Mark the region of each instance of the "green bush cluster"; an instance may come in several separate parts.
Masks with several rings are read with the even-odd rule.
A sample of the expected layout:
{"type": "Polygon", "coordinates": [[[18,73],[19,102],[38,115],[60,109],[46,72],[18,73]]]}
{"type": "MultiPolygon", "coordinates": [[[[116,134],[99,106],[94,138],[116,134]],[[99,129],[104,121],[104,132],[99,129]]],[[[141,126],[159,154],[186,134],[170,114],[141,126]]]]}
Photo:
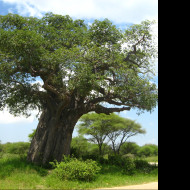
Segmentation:
{"type": "Polygon", "coordinates": [[[90,160],[83,161],[75,158],[71,158],[65,157],[63,162],[58,163],[57,161],[53,163],[50,163],[55,167],[54,171],[53,171],[56,176],[63,180],[65,179],[72,180],[91,181],[94,179],[99,172],[101,168],[98,165],[96,161],[90,160]]]}
{"type": "Polygon", "coordinates": [[[118,155],[109,155],[108,158],[107,163],[105,164],[112,165],[116,166],[122,169],[120,170],[125,174],[131,175],[137,172],[145,173],[149,173],[157,167],[155,166],[153,166],[148,163],[148,161],[142,159],[136,158],[126,157],[118,155]]]}
{"type": "Polygon", "coordinates": [[[155,166],[153,166],[148,163],[148,161],[140,159],[135,159],[134,162],[136,169],[137,170],[144,173],[150,173],[154,168],[155,170],[155,166]]]}
{"type": "Polygon", "coordinates": [[[30,143],[26,142],[17,142],[13,143],[9,143],[3,144],[1,146],[1,151],[2,153],[15,154],[22,156],[26,155],[29,149],[30,143]]]}
{"type": "MultiPolygon", "coordinates": [[[[111,155],[113,154],[113,151],[111,147],[107,144],[103,144],[103,150],[102,148],[103,154],[101,155],[99,154],[98,145],[90,142],[82,136],[77,136],[72,139],[71,148],[71,155],[74,155],[75,157],[84,159],[89,158],[94,160],[106,154],[111,155]]],[[[143,158],[153,156],[158,156],[158,145],[150,144],[146,144],[142,146],[137,145],[135,142],[125,142],[121,147],[119,154],[119,155],[123,156],[132,157],[139,157],[143,158]]]]}
{"type": "Polygon", "coordinates": [[[133,160],[134,159],[132,159],[128,157],[122,157],[119,155],[109,155],[108,158],[108,164],[115,165],[120,167],[124,173],[129,174],[133,174],[135,171],[135,164],[133,160]]]}

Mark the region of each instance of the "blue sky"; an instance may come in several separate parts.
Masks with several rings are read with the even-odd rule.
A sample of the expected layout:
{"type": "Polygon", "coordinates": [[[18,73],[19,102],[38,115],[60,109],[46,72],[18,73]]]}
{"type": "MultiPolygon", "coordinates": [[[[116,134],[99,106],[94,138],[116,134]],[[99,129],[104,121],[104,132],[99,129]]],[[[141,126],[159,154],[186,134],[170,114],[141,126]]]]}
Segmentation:
{"type": "MultiPolygon", "coordinates": [[[[158,0],[79,0],[36,0],[0,0],[0,15],[5,15],[9,13],[15,13],[24,16],[30,16],[41,17],[47,12],[52,12],[56,14],[69,15],[74,19],[83,19],[87,21],[85,22],[90,22],[95,19],[100,19],[107,18],[111,20],[117,27],[124,28],[131,23],[135,24],[147,19],[150,20],[154,20],[158,21],[158,0]]],[[[28,141],[28,134],[37,127],[38,121],[34,116],[36,112],[32,112],[32,116],[28,118],[21,117],[15,117],[11,115],[5,110],[0,112],[0,141],[3,143],[9,142],[28,141]]],[[[141,146],[148,143],[158,144],[158,107],[156,107],[152,113],[146,112],[140,115],[137,115],[137,110],[125,111],[120,113],[120,116],[128,118],[134,120],[142,125],[142,126],[146,131],[146,135],[138,135],[129,139],[130,142],[135,142],[141,146]]],[[[157,43],[158,33],[158,23],[153,28],[153,32],[155,36],[156,43],[157,43]]],[[[156,60],[155,65],[155,69],[157,73],[158,62],[156,60]]],[[[75,129],[73,136],[78,135],[75,129]]],[[[155,80],[158,84],[158,78],[156,75],[155,80]]]]}

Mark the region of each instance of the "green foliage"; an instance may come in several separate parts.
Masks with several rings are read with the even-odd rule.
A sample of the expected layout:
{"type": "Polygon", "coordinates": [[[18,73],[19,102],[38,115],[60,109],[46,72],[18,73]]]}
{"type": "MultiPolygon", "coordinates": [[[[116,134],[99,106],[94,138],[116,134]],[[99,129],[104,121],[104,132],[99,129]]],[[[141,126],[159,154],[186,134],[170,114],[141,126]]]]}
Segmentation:
{"type": "Polygon", "coordinates": [[[134,142],[125,142],[122,146],[120,152],[121,156],[122,155],[130,154],[137,155],[138,152],[140,148],[141,147],[134,142]]]}
{"type": "Polygon", "coordinates": [[[133,161],[134,160],[128,157],[122,157],[119,155],[109,155],[108,158],[108,162],[109,164],[119,166],[124,173],[127,174],[133,174],[135,171],[135,165],[133,161]]]}
{"type": "Polygon", "coordinates": [[[36,132],[36,129],[34,129],[33,132],[28,135],[29,141],[31,142],[36,132]]]}
{"type": "Polygon", "coordinates": [[[143,158],[143,159],[149,162],[159,163],[158,162],[158,155],[156,156],[147,157],[143,158]]]}
{"type": "Polygon", "coordinates": [[[147,161],[139,159],[136,159],[134,160],[136,168],[138,169],[142,169],[150,166],[147,161]]]}
{"type": "Polygon", "coordinates": [[[125,173],[132,175],[130,174],[134,174],[135,170],[135,164],[132,158],[128,157],[126,158],[124,158],[124,172],[127,172],[125,173]]]}
{"type": "Polygon", "coordinates": [[[107,19],[106,19],[102,21],[95,20],[91,27],[90,26],[89,35],[90,37],[96,44],[101,45],[109,44],[110,45],[117,44],[118,41],[121,40],[122,36],[121,32],[115,27],[117,26],[112,25],[112,23],[107,19]]]}
{"type": "Polygon", "coordinates": [[[122,32],[106,18],[102,21],[95,20],[91,26],[86,25],[82,19],[73,20],[69,15],[64,16],[51,13],[46,13],[43,18],[23,17],[16,14],[0,15],[0,109],[8,108],[11,113],[16,115],[21,114],[29,115],[29,110],[34,109],[43,109],[47,102],[53,99],[58,104],[66,102],[71,103],[71,99],[76,96],[75,101],[83,101],[84,114],[91,111],[108,114],[110,113],[137,108],[142,111],[143,110],[151,111],[157,105],[157,88],[155,84],[150,81],[150,77],[153,73],[150,60],[158,53],[153,43],[150,29],[153,22],[149,21],[145,21],[137,25],[133,25],[122,32]],[[106,108],[100,105],[103,102],[124,107],[120,108],[106,108]],[[40,79],[44,85],[40,85],[39,80],[40,79]]]}
{"type": "Polygon", "coordinates": [[[7,143],[2,145],[2,149],[3,153],[14,154],[16,154],[22,156],[26,155],[29,149],[30,143],[24,142],[18,142],[14,143],[7,143]]]}
{"type": "Polygon", "coordinates": [[[143,134],[147,132],[143,129],[142,129],[141,125],[132,120],[124,118],[121,117],[113,113],[109,115],[104,114],[88,113],[90,114],[83,115],[80,120],[81,122],[78,127],[79,131],[78,129],[79,134],[90,136],[89,140],[93,142],[98,144],[99,148],[99,154],[102,155],[103,151],[103,144],[108,138],[111,142],[112,146],[112,148],[115,154],[120,152],[120,149],[128,139],[130,137],[139,134],[143,134]]]}
{"type": "MultiPolygon", "coordinates": [[[[68,15],[64,16],[51,13],[47,13],[42,18],[26,17],[20,16],[16,14],[0,15],[0,110],[7,108],[11,114],[29,116],[31,110],[37,109],[44,114],[44,110],[51,114],[52,119],[64,124],[62,116],[68,113],[67,118],[72,121],[72,116],[75,116],[75,122],[83,115],[90,112],[103,113],[108,115],[114,112],[119,112],[136,108],[140,111],[151,111],[156,107],[158,98],[158,90],[156,85],[150,79],[154,75],[151,63],[157,52],[153,42],[150,29],[153,22],[149,21],[145,21],[137,25],[132,25],[124,31],[121,31],[107,19],[101,21],[95,20],[90,27],[81,19],[74,20],[68,15]]],[[[117,131],[113,130],[110,138],[113,145],[118,137],[117,131]]],[[[136,128],[133,134],[146,132],[133,122],[129,124],[135,124],[136,128]]],[[[102,135],[98,152],[102,153],[102,146],[106,135],[102,135]]],[[[128,136],[128,131],[123,128],[120,131],[124,138],[128,136]]],[[[69,122],[68,131],[72,131],[75,123],[69,122]]],[[[48,122],[42,121],[45,129],[48,122]]],[[[120,147],[125,140],[118,146],[118,153],[120,147]]],[[[113,146],[114,151],[116,152],[115,146],[113,146]]],[[[95,128],[100,123],[96,123],[95,128]]]]}
{"type": "Polygon", "coordinates": [[[81,122],[82,123],[78,126],[78,130],[79,134],[90,136],[89,141],[93,142],[98,144],[99,150],[99,154],[102,155],[103,153],[103,148],[106,138],[110,131],[110,128],[113,124],[114,126],[114,118],[118,118],[120,117],[114,114],[109,115],[103,114],[90,113],[90,114],[83,115],[80,120],[81,122]]]}
{"type": "Polygon", "coordinates": [[[100,169],[100,168],[95,161],[91,160],[81,161],[75,158],[67,158],[65,157],[64,161],[60,163],[56,162],[54,163],[50,163],[55,167],[54,172],[54,174],[59,178],[63,180],[66,179],[71,180],[75,180],[90,181],[94,179],[95,179],[97,173],[99,173],[100,169]]]}
{"type": "Polygon", "coordinates": [[[57,175],[53,174],[53,170],[49,170],[29,163],[25,160],[17,155],[13,154],[12,155],[7,153],[5,156],[5,153],[1,159],[0,157],[0,189],[21,189],[19,188],[26,189],[97,189],[105,187],[121,186],[128,185],[140,184],[145,183],[156,181],[158,180],[158,168],[152,168],[151,171],[145,174],[139,170],[132,175],[127,175],[121,172],[121,168],[115,165],[105,164],[101,164],[101,169],[98,175],[94,180],[87,182],[88,181],[74,180],[75,181],[67,180],[62,180],[57,177],[57,175]]]}
{"type": "Polygon", "coordinates": [[[157,156],[158,154],[158,146],[156,145],[151,144],[147,144],[141,147],[140,148],[138,151],[138,156],[140,157],[144,157],[157,156]]]}
{"type": "Polygon", "coordinates": [[[120,167],[123,173],[126,174],[132,175],[132,174],[140,172],[145,173],[149,173],[151,172],[156,168],[158,167],[154,166],[153,166],[148,163],[149,162],[145,160],[128,157],[124,157],[117,155],[109,155],[108,158],[108,164],[113,165],[120,167]]]}
{"type": "Polygon", "coordinates": [[[5,178],[9,176],[13,173],[18,170],[23,171],[26,173],[30,171],[35,171],[38,175],[43,176],[47,175],[48,171],[45,169],[41,167],[31,164],[30,164],[26,162],[26,156],[25,158],[23,157],[21,158],[20,156],[13,154],[3,154],[2,158],[0,160],[0,179],[5,178]]]}
{"type": "Polygon", "coordinates": [[[135,159],[134,162],[136,168],[139,172],[148,173],[149,173],[156,168],[158,167],[154,166],[153,166],[148,163],[148,161],[140,159],[135,159]]]}
{"type": "Polygon", "coordinates": [[[93,154],[97,154],[98,150],[98,148],[97,144],[93,144],[89,142],[87,142],[89,141],[82,136],[80,135],[78,136],[73,138],[71,144],[71,152],[70,154],[75,156],[73,157],[79,158],[83,157],[85,155],[93,154]]]}

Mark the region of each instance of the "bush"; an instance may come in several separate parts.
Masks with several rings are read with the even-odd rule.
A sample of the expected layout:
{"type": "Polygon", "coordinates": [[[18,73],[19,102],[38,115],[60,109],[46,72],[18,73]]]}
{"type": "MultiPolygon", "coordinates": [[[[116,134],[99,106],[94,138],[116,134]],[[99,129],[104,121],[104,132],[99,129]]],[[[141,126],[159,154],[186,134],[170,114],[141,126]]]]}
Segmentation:
{"type": "Polygon", "coordinates": [[[84,154],[86,155],[82,155],[82,160],[92,160],[97,161],[99,159],[99,155],[97,154],[84,154]]]}
{"type": "Polygon", "coordinates": [[[138,159],[136,159],[135,161],[134,159],[135,167],[138,171],[141,171],[145,173],[149,173],[153,167],[147,162],[149,161],[138,159]]]}
{"type": "Polygon", "coordinates": [[[121,166],[123,166],[123,160],[121,156],[117,155],[108,155],[108,163],[112,165],[121,166]]]}
{"type": "Polygon", "coordinates": [[[26,142],[18,142],[14,143],[7,143],[3,145],[3,152],[6,153],[13,154],[17,154],[21,156],[26,155],[29,149],[30,143],[26,142]]]}
{"type": "Polygon", "coordinates": [[[63,180],[66,179],[71,180],[75,180],[90,181],[94,179],[99,172],[101,168],[98,166],[96,161],[91,160],[81,161],[75,158],[67,158],[69,157],[65,158],[63,162],[59,163],[58,162],[52,163],[51,163],[55,168],[53,173],[58,177],[63,180]]]}
{"type": "Polygon", "coordinates": [[[136,154],[140,157],[144,157],[157,156],[158,154],[158,146],[153,144],[147,144],[143,146],[138,150],[138,154],[136,154]]]}
{"type": "Polygon", "coordinates": [[[121,146],[120,153],[122,155],[130,154],[137,155],[137,153],[140,149],[140,146],[138,145],[134,142],[126,142],[121,146]]]}
{"type": "Polygon", "coordinates": [[[135,157],[135,155],[130,153],[126,154],[121,156],[124,158],[129,158],[134,159],[135,157]]]}
{"type": "Polygon", "coordinates": [[[124,168],[123,169],[125,173],[129,174],[133,174],[135,171],[135,164],[133,160],[134,159],[132,159],[128,157],[127,157],[125,158],[124,159],[124,168]]]}
{"type": "Polygon", "coordinates": [[[108,158],[108,162],[109,164],[118,166],[122,169],[124,173],[131,174],[133,174],[135,170],[135,165],[133,159],[129,157],[123,157],[119,155],[109,155],[108,158]]]}

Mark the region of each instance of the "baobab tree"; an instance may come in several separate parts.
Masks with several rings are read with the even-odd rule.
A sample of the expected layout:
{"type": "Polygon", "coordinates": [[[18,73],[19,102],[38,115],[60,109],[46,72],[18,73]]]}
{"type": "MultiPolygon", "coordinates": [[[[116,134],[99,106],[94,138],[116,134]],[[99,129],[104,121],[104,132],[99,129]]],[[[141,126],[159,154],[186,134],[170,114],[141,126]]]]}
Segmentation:
{"type": "Polygon", "coordinates": [[[155,84],[151,82],[149,77],[153,72],[150,60],[157,54],[153,42],[150,30],[153,23],[149,21],[143,21],[141,24],[129,26],[126,31],[121,31],[107,19],[100,21],[96,20],[89,26],[82,20],[74,20],[68,16],[64,16],[48,13],[42,18],[28,17],[24,17],[14,14],[10,14],[0,17],[0,109],[8,109],[11,114],[17,115],[22,114],[27,116],[30,110],[38,109],[41,114],[38,125],[29,150],[27,159],[31,162],[44,165],[55,159],[60,162],[63,154],[67,156],[70,152],[70,146],[75,125],[81,116],[89,112],[103,113],[108,114],[115,112],[119,112],[133,108],[137,108],[141,110],[151,111],[157,104],[157,88],[155,84]]]}

